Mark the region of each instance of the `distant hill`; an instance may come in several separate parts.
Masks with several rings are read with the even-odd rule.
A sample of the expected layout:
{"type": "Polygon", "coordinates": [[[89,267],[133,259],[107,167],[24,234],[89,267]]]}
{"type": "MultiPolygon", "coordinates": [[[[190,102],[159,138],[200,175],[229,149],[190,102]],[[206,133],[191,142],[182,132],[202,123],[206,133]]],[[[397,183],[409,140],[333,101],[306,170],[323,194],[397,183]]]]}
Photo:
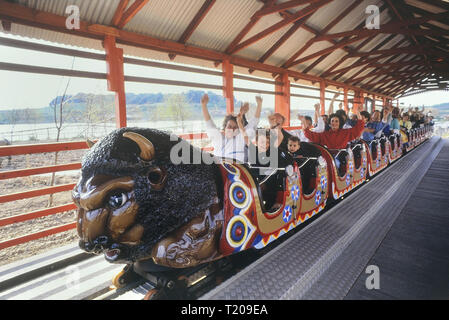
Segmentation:
{"type": "MultiPolygon", "coordinates": [[[[155,93],[146,93],[138,94],[130,93],[126,94],[127,108],[127,115],[129,120],[177,120],[176,117],[180,117],[184,120],[202,120],[201,99],[205,91],[199,90],[191,90],[178,95],[179,101],[170,100],[171,94],[155,93]],[[182,110],[181,115],[177,109],[182,110]]],[[[78,94],[65,97],[63,108],[64,122],[83,122],[96,123],[113,122],[115,113],[114,109],[115,95],[111,94],[102,95],[85,93],[78,94]]],[[[54,105],[58,109],[63,96],[58,96],[51,100],[48,106],[35,109],[17,109],[0,111],[0,124],[54,123],[54,105]]],[[[209,111],[213,117],[220,117],[226,114],[226,103],[223,97],[212,92],[207,92],[209,96],[209,111]]],[[[436,116],[444,117],[449,115],[449,102],[426,107],[426,109],[432,109],[432,113],[436,116]]],[[[314,116],[312,110],[302,110],[303,114],[314,116]]],[[[236,106],[240,106],[240,101],[234,100],[236,106]]],[[[296,114],[296,109],[291,112],[296,114]]]]}
{"type": "MultiPolygon", "coordinates": [[[[64,122],[83,122],[88,121],[97,122],[99,118],[100,122],[113,121],[114,113],[115,94],[100,95],[84,93],[77,93],[79,94],[66,96],[63,105],[64,122]],[[112,119],[107,119],[108,113],[112,119]]],[[[130,120],[170,119],[175,112],[167,104],[170,98],[171,94],[154,93],[147,93],[139,94],[129,93],[126,95],[127,107],[127,115],[130,120]]],[[[5,110],[0,111],[0,124],[23,123],[50,123],[54,121],[54,105],[59,113],[59,106],[63,98],[62,96],[58,96],[49,102],[48,106],[41,108],[36,108],[5,110]]],[[[186,120],[202,119],[201,104],[201,98],[205,92],[200,90],[190,90],[190,91],[180,94],[182,102],[182,109],[186,111],[184,114],[186,120]]],[[[226,114],[226,103],[223,97],[212,92],[206,92],[209,96],[209,110],[212,116],[219,116],[226,114]]],[[[234,104],[239,105],[237,99],[234,104]]]]}
{"type": "Polygon", "coordinates": [[[444,103],[431,106],[425,109],[432,109],[433,112],[432,113],[438,116],[445,116],[449,115],[449,102],[444,103]]]}

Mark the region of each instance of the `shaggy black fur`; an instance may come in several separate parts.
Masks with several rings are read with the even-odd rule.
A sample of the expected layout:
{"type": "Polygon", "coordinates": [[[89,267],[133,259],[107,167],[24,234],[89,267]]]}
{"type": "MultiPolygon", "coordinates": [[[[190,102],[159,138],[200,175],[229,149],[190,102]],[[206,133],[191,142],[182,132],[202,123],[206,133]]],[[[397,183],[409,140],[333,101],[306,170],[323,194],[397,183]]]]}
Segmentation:
{"type": "MultiPolygon", "coordinates": [[[[137,222],[144,226],[143,244],[129,250],[129,261],[136,261],[142,259],[150,253],[154,244],[208,208],[222,193],[222,186],[219,173],[216,165],[196,164],[184,164],[174,165],[170,160],[170,149],[179,142],[188,143],[183,140],[171,141],[168,133],[159,130],[138,128],[122,128],[114,131],[93,146],[84,157],[82,163],[82,177],[81,184],[94,175],[100,174],[116,176],[131,176],[135,181],[135,195],[139,208],[137,222]],[[152,142],[155,148],[155,159],[149,162],[144,161],[139,158],[140,150],[135,142],[121,136],[126,131],[136,132],[144,136],[152,142]],[[148,172],[155,167],[165,168],[167,175],[167,181],[164,188],[160,191],[152,190],[148,176],[148,172]]],[[[189,144],[191,154],[203,152],[189,144]]]]}

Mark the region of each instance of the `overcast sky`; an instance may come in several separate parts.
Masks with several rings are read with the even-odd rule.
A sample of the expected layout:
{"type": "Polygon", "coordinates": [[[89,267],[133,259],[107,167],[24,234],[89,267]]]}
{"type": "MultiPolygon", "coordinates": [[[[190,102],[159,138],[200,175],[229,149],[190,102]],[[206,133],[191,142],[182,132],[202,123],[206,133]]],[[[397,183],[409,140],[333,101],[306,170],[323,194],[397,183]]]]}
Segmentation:
{"type": "MultiPolygon", "coordinates": [[[[61,95],[68,80],[66,77],[6,71],[0,71],[0,110],[15,108],[30,108],[45,107],[56,95],[61,95]]],[[[104,73],[106,69],[105,62],[89,59],[75,58],[66,56],[0,46],[0,62],[14,63],[55,68],[71,69],[72,63],[74,63],[74,70],[92,71],[104,73]]],[[[125,65],[125,74],[147,77],[179,80],[221,85],[221,77],[207,76],[190,73],[131,65],[125,65]]],[[[80,92],[100,94],[113,94],[107,91],[106,81],[80,78],[72,78],[69,85],[68,94],[75,94],[80,92]]],[[[127,93],[176,93],[185,92],[191,89],[198,90],[202,89],[173,86],[135,83],[127,82],[125,88],[127,93]]],[[[399,100],[406,106],[410,105],[433,105],[449,101],[449,92],[430,92],[425,94],[416,95],[399,100]]],[[[273,90],[272,86],[254,83],[249,84],[235,79],[234,86],[255,88],[261,90],[273,90]]],[[[254,100],[254,94],[235,92],[236,100],[254,100]]],[[[264,95],[264,107],[274,108],[274,95],[264,95]]],[[[304,102],[292,98],[292,109],[299,103],[308,105],[304,108],[311,109],[314,102],[310,99],[304,102]]],[[[0,32],[0,37],[7,37],[31,41],[31,39],[16,37],[0,32]]],[[[60,46],[62,45],[39,41],[36,42],[60,46]]],[[[218,95],[223,93],[218,90],[214,90],[218,95]]]]}

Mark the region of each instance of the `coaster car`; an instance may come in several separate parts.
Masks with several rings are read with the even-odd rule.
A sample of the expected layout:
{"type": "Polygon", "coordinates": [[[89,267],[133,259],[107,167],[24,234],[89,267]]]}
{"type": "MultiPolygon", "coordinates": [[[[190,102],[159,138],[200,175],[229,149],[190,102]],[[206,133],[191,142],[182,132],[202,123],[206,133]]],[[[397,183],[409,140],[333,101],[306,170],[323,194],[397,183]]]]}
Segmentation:
{"type": "Polygon", "coordinates": [[[330,180],[328,187],[329,191],[332,195],[333,199],[337,199],[347,193],[360,184],[366,179],[367,169],[367,155],[365,146],[359,142],[351,144],[345,149],[328,149],[319,145],[316,146],[321,150],[323,156],[327,163],[328,173],[330,180]]]}
{"type": "Polygon", "coordinates": [[[401,157],[402,153],[401,134],[397,133],[393,133],[388,137],[389,151],[390,149],[389,157],[389,161],[390,163],[395,161],[401,157]]]}
{"type": "MultiPolygon", "coordinates": [[[[293,159],[287,167],[262,168],[267,171],[263,176],[255,173],[256,167],[229,159],[221,159],[194,147],[184,140],[158,130],[138,128],[122,128],[113,131],[94,145],[85,155],[82,162],[81,177],[71,195],[78,208],[77,229],[80,239],[79,244],[83,250],[96,254],[103,254],[108,262],[132,264],[138,263],[155,268],[181,269],[195,267],[250,248],[262,248],[324,209],[329,199],[338,199],[371,176],[387,166],[392,155],[397,158],[400,147],[398,136],[377,139],[369,143],[362,141],[350,143],[346,149],[330,150],[317,144],[301,143],[304,157],[293,159]],[[177,163],[173,160],[182,151],[187,151],[187,161],[177,163]],[[273,196],[273,203],[267,204],[267,197],[273,196]]],[[[423,133],[432,129],[426,128],[423,133]]]]}
{"type": "Polygon", "coordinates": [[[328,166],[317,146],[309,145],[305,156],[285,168],[264,168],[272,171],[261,180],[251,171],[256,168],[228,159],[217,158],[192,146],[180,138],[174,139],[167,133],[158,130],[137,128],[124,128],[116,130],[95,144],[86,154],[82,162],[81,178],[71,194],[78,209],[77,228],[80,239],[80,247],[88,252],[104,255],[108,262],[131,264],[149,260],[151,265],[172,268],[184,268],[193,267],[252,247],[261,248],[325,208],[328,192],[328,166]],[[265,207],[264,196],[275,193],[276,208],[265,207]],[[175,163],[172,158],[182,151],[187,151],[188,155],[186,162],[175,163]],[[274,181],[264,193],[265,184],[271,177],[274,181]],[[204,159],[195,164],[194,159],[204,159]]]}
{"type": "Polygon", "coordinates": [[[228,159],[223,159],[221,169],[224,186],[224,217],[223,234],[220,240],[220,252],[226,255],[244,250],[252,247],[260,249],[325,208],[327,197],[327,185],[328,177],[327,164],[321,155],[320,151],[316,146],[300,143],[303,150],[307,147],[309,156],[294,159],[293,163],[285,168],[254,167],[249,164],[239,164],[228,159]],[[264,200],[270,194],[276,193],[276,199],[274,208],[264,200]],[[268,190],[265,186],[271,178],[282,183],[271,183],[268,190]],[[264,177],[259,177],[255,170],[264,170],[264,177]]]}
{"type": "Polygon", "coordinates": [[[363,141],[363,142],[367,150],[368,172],[370,178],[383,169],[388,165],[389,151],[389,141],[385,137],[381,137],[381,138],[370,141],[371,142],[363,141]]]}

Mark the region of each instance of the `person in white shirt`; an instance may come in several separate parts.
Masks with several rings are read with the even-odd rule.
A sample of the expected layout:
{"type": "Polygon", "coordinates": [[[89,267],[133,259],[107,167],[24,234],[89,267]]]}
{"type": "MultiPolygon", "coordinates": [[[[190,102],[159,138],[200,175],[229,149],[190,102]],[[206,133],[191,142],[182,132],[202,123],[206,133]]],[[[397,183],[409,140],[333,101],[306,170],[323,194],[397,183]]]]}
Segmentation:
{"type": "MultiPolygon", "coordinates": [[[[210,139],[214,149],[213,154],[220,157],[235,159],[241,162],[245,162],[247,158],[247,150],[245,140],[238,127],[236,116],[229,114],[225,117],[223,124],[223,133],[218,129],[210,116],[207,106],[209,99],[208,95],[204,94],[201,100],[203,116],[206,122],[206,131],[210,139]]],[[[253,139],[255,136],[256,130],[260,117],[262,106],[262,99],[260,96],[256,96],[257,107],[254,117],[249,120],[245,128],[249,139],[253,139]]],[[[241,106],[239,114],[243,115],[248,112],[250,104],[246,103],[241,106]]]]}
{"type": "MultiPolygon", "coordinates": [[[[325,129],[325,123],[323,119],[320,115],[320,104],[318,103],[314,105],[315,109],[315,118],[317,122],[317,125],[311,129],[311,131],[316,132],[323,132],[325,129]]],[[[289,131],[289,133],[299,138],[301,142],[310,142],[308,138],[304,135],[304,131],[301,129],[296,129],[298,130],[293,130],[289,131]]],[[[308,116],[303,117],[307,123],[309,127],[312,127],[312,118],[308,116]]],[[[300,121],[302,117],[300,113],[297,114],[298,118],[300,121]]]]}

